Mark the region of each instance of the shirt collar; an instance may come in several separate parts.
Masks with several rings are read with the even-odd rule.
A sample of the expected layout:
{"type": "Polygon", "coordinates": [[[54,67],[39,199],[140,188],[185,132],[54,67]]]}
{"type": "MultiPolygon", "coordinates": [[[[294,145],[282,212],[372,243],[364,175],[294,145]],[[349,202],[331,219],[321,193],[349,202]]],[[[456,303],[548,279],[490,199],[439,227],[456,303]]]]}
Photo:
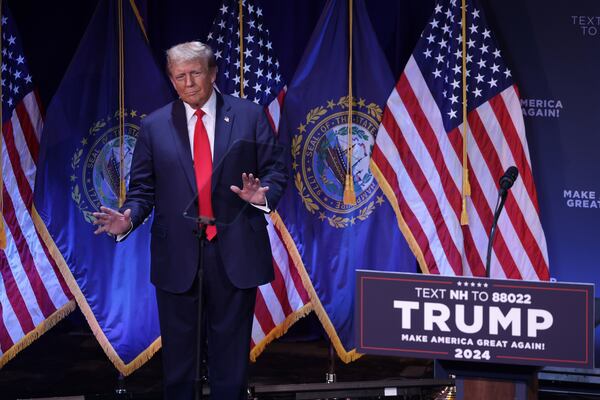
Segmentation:
{"type": "MultiPolygon", "coordinates": [[[[216,118],[216,93],[214,89],[213,89],[210,97],[201,108],[208,116],[214,119],[216,118]]],[[[195,115],[196,110],[187,103],[183,101],[184,105],[186,114],[186,120],[189,124],[190,121],[195,115]]]]}

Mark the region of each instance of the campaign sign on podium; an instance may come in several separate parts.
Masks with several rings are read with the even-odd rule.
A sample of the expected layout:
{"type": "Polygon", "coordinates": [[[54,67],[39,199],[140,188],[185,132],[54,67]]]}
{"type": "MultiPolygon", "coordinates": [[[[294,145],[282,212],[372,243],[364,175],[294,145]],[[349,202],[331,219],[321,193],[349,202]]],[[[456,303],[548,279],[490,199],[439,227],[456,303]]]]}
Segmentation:
{"type": "Polygon", "coordinates": [[[593,343],[594,287],[590,284],[582,284],[524,281],[368,271],[358,270],[356,280],[357,288],[355,305],[357,349],[360,353],[495,363],[586,368],[593,368],[593,343]]]}

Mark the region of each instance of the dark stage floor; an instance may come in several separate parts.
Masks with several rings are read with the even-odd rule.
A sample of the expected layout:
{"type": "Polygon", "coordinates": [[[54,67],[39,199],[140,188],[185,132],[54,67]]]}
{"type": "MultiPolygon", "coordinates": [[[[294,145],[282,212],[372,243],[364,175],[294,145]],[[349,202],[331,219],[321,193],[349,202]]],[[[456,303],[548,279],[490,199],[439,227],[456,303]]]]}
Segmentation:
{"type": "MultiPolygon", "coordinates": [[[[318,323],[315,318],[309,316],[294,326],[285,339],[272,343],[251,367],[250,383],[259,400],[305,398],[315,399],[315,393],[331,390],[321,398],[358,399],[374,399],[381,398],[375,387],[381,392],[382,381],[390,382],[390,386],[406,386],[384,398],[408,400],[447,398],[438,395],[443,388],[438,381],[433,382],[433,363],[429,360],[365,356],[350,364],[344,364],[336,358],[335,369],[338,383],[331,385],[324,385],[329,365],[329,344],[323,339],[307,341],[288,341],[294,338],[319,335],[315,334],[318,323]],[[331,391],[334,387],[340,388],[335,392],[331,391]]],[[[161,398],[161,358],[159,352],[146,364],[120,383],[117,371],[104,354],[78,312],[75,312],[19,354],[0,371],[0,400],[42,398],[56,398],[73,396],[77,399],[141,399],[153,400],[161,398]],[[121,383],[127,392],[119,396],[115,393],[121,383]]],[[[540,399],[600,399],[600,396],[578,396],[540,392],[540,399]]]]}
{"type": "MultiPolygon", "coordinates": [[[[119,384],[118,374],[101,349],[85,324],[75,315],[64,320],[15,357],[0,372],[0,399],[82,396],[86,398],[112,398],[119,384]]],[[[323,339],[299,342],[278,341],[271,344],[251,367],[250,384],[254,386],[324,383],[329,364],[329,350],[327,342],[323,339]]],[[[338,382],[427,378],[432,376],[432,361],[383,357],[365,356],[353,363],[345,364],[336,359],[335,370],[338,382]]],[[[159,351],[150,361],[124,380],[124,385],[131,398],[160,399],[161,385],[161,359],[159,351]]],[[[312,322],[303,322],[305,328],[312,322]]]]}

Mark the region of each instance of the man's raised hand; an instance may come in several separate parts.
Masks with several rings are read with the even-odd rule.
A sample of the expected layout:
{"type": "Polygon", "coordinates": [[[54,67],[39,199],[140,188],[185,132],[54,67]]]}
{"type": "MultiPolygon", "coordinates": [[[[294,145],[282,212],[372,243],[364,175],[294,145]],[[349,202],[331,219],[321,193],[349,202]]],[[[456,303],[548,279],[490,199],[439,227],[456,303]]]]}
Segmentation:
{"type": "Polygon", "coordinates": [[[128,232],[131,228],[132,224],[130,215],[132,210],[128,209],[123,213],[121,213],[108,207],[100,206],[100,212],[94,212],[93,215],[96,219],[93,224],[98,226],[94,233],[96,234],[105,233],[115,235],[119,235],[128,232]]]}
{"type": "Polygon", "coordinates": [[[242,178],[243,187],[241,189],[235,185],[231,185],[230,189],[235,193],[243,200],[250,203],[257,205],[266,205],[266,193],[269,189],[269,186],[261,187],[259,178],[254,177],[252,173],[249,174],[243,173],[242,178]]]}

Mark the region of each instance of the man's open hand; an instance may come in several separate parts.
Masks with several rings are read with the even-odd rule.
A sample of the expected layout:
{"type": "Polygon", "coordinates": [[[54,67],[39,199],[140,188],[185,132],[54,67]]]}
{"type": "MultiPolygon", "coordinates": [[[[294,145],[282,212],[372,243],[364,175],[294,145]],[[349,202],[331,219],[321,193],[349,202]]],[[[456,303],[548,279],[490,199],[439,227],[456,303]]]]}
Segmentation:
{"type": "Polygon", "coordinates": [[[128,209],[123,213],[121,213],[108,207],[100,206],[100,212],[94,212],[93,215],[96,219],[93,224],[99,227],[93,232],[96,234],[105,233],[115,235],[119,235],[128,232],[131,228],[132,224],[130,215],[132,210],[128,209]]]}
{"type": "Polygon", "coordinates": [[[243,200],[250,203],[257,205],[266,205],[266,193],[269,189],[269,186],[261,187],[259,179],[254,177],[250,172],[250,174],[242,173],[242,180],[243,186],[241,189],[234,185],[229,186],[231,190],[235,193],[243,200]]]}

